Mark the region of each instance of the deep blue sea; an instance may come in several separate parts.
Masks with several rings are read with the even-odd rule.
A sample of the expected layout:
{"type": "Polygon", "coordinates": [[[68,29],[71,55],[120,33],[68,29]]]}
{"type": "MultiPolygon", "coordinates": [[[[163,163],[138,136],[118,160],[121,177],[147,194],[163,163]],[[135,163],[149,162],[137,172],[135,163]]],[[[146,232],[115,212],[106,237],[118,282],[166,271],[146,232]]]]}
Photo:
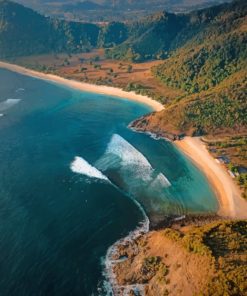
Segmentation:
{"type": "Polygon", "coordinates": [[[215,196],[206,179],[196,167],[169,142],[153,139],[147,135],[134,132],[127,128],[128,124],[139,116],[152,111],[147,107],[138,103],[113,97],[79,91],[0,69],[0,137],[0,295],[36,296],[91,295],[102,295],[103,269],[104,258],[109,247],[118,239],[125,236],[143,220],[143,214],[132,199],[137,199],[150,217],[160,217],[170,214],[181,215],[191,212],[215,212],[218,206],[215,196]]]}

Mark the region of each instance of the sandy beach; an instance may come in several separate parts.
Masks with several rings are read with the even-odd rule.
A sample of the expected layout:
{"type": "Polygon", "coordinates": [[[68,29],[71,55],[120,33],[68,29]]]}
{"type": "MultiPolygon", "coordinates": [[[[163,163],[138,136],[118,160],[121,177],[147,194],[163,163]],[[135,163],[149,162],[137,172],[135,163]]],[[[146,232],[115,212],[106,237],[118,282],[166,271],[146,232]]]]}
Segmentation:
{"type": "MultiPolygon", "coordinates": [[[[197,166],[204,172],[216,193],[219,201],[219,215],[234,218],[244,219],[247,218],[247,203],[241,196],[241,192],[223,166],[217,163],[214,158],[210,155],[205,145],[197,138],[186,137],[183,140],[175,142],[176,146],[192,159],[197,166]]],[[[161,111],[164,107],[162,104],[146,96],[139,95],[132,92],[127,92],[118,88],[98,85],[89,84],[63,78],[55,75],[42,73],[9,63],[0,62],[0,68],[4,68],[15,72],[64,85],[80,90],[129,99],[148,105],[155,111],[161,111]]]]}
{"type": "Polygon", "coordinates": [[[51,74],[47,74],[28,69],[20,66],[0,61],[0,68],[7,69],[21,74],[30,76],[44,80],[49,81],[68,86],[69,87],[80,90],[90,92],[124,98],[142,103],[147,105],[151,107],[155,111],[160,111],[165,108],[162,104],[146,96],[140,95],[133,92],[128,92],[123,90],[119,88],[100,85],[96,85],[63,78],[59,76],[51,74]]]}
{"type": "Polygon", "coordinates": [[[238,187],[234,182],[232,178],[228,173],[226,169],[220,164],[215,161],[208,151],[205,144],[199,138],[185,137],[183,140],[175,142],[177,147],[185,153],[205,174],[215,190],[219,201],[219,210],[218,214],[225,217],[240,219],[247,219],[247,202],[241,197],[241,193],[238,187]]]}

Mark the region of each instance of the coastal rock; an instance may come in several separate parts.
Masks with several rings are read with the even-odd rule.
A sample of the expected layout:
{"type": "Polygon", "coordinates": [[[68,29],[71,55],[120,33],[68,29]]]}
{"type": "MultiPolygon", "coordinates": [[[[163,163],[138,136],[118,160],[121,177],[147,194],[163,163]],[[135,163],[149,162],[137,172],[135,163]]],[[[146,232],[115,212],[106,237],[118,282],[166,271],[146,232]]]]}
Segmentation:
{"type": "Polygon", "coordinates": [[[205,215],[207,216],[191,216],[187,218],[183,222],[185,226],[179,226],[180,221],[175,221],[170,228],[164,228],[158,231],[152,231],[144,235],[121,249],[126,248],[126,253],[132,255],[122,262],[117,263],[114,268],[114,272],[118,283],[122,288],[120,296],[127,295],[143,295],[147,296],[162,295],[180,296],[189,295],[233,295],[232,291],[239,291],[239,296],[247,288],[244,282],[244,276],[247,272],[246,259],[241,250],[241,246],[246,245],[246,221],[226,221],[218,220],[217,216],[205,215]],[[138,253],[134,255],[131,251],[132,246],[138,246],[138,253]],[[236,266],[236,258],[239,262],[236,266]]]}

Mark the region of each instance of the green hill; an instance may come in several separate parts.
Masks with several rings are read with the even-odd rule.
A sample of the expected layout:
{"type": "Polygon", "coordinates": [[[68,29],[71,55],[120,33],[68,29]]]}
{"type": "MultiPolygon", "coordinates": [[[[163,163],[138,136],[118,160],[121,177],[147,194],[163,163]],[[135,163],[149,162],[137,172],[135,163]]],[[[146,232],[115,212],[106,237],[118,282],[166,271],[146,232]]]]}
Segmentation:
{"type": "Polygon", "coordinates": [[[128,25],[128,39],[124,42],[118,46],[113,48],[106,51],[106,55],[111,58],[116,59],[122,59],[132,61],[139,62],[150,59],[157,58],[165,58],[170,50],[171,48],[171,41],[174,40],[178,33],[182,29],[187,18],[186,16],[178,16],[172,13],[162,12],[151,16],[144,19],[140,21],[134,22],[128,25]]]}
{"type": "Polygon", "coordinates": [[[96,47],[106,47],[106,57],[117,59],[121,59],[139,62],[144,60],[160,58],[165,61],[152,70],[154,76],[164,84],[184,92],[178,97],[166,99],[167,104],[166,109],[160,113],[154,114],[138,121],[135,124],[138,129],[149,130],[160,133],[165,132],[194,134],[241,133],[246,132],[247,118],[246,94],[247,72],[247,2],[243,0],[237,0],[231,3],[204,9],[186,14],[176,14],[164,12],[157,13],[142,20],[129,23],[112,22],[103,26],[98,26],[94,24],[70,22],[46,17],[18,4],[5,0],[0,1],[0,58],[55,52],[65,52],[69,53],[84,52],[96,47]]]}
{"type": "Polygon", "coordinates": [[[2,0],[0,3],[0,58],[6,57],[35,54],[51,52],[71,52],[86,51],[97,45],[99,31],[99,27],[93,24],[84,24],[72,22],[66,22],[61,20],[57,20],[42,16],[30,9],[10,1],[2,0]]]}
{"type": "MultiPolygon", "coordinates": [[[[246,27],[247,21],[246,17],[247,13],[247,3],[244,1],[239,1],[225,7],[218,14],[214,13],[214,8],[208,9],[214,16],[206,25],[202,26],[201,30],[186,42],[183,47],[176,52],[160,66],[154,70],[154,74],[165,83],[173,87],[180,88],[189,93],[193,93],[208,89],[215,86],[235,72],[246,68],[247,64],[247,36],[246,27]],[[181,64],[181,67],[176,66],[181,64]]],[[[184,31],[179,34],[184,36],[184,31]]],[[[208,12],[206,17],[209,18],[208,12]]]]}
{"type": "MultiPolygon", "coordinates": [[[[135,123],[138,129],[149,130],[160,133],[171,132],[175,134],[184,133],[191,135],[198,134],[246,133],[247,129],[247,104],[246,100],[247,80],[247,4],[245,0],[235,1],[229,5],[225,5],[214,8],[208,10],[204,10],[203,14],[197,12],[193,13],[198,21],[198,15],[207,15],[207,19],[198,31],[193,33],[189,39],[182,45],[181,40],[177,38],[180,45],[161,65],[153,69],[154,75],[165,84],[174,88],[178,88],[184,90],[184,95],[169,102],[169,106],[163,111],[140,120],[135,123]]],[[[186,36],[189,36],[189,27],[184,29],[178,34],[186,36]]]]}
{"type": "Polygon", "coordinates": [[[130,15],[126,14],[126,12],[135,11],[137,16],[141,13],[147,15],[151,12],[165,10],[178,12],[185,11],[189,11],[222,3],[228,1],[224,0],[156,0],[142,0],[144,1],[136,0],[94,0],[90,1],[84,0],[53,0],[49,1],[49,0],[44,1],[40,0],[16,0],[14,1],[40,11],[45,11],[51,14],[55,14],[58,9],[60,13],[65,12],[72,12],[78,15],[82,14],[83,17],[87,15],[90,10],[94,12],[95,16],[94,20],[97,21],[102,17],[101,11],[104,10],[104,12],[112,10],[117,11],[120,17],[124,16],[125,18],[129,19],[130,15]]]}
{"type": "MultiPolygon", "coordinates": [[[[200,44],[204,40],[205,36],[209,41],[226,31],[233,28],[226,27],[230,25],[238,26],[234,19],[242,17],[246,14],[246,4],[242,1],[231,4],[224,4],[192,12],[188,14],[176,14],[165,12],[155,14],[139,21],[128,24],[129,38],[124,42],[118,46],[112,49],[107,51],[107,56],[116,59],[122,59],[139,62],[149,59],[163,59],[169,57],[173,52],[173,51],[186,45],[187,42],[193,42],[193,44],[200,44]],[[237,14],[238,15],[233,15],[232,10],[237,14]],[[227,20],[224,19],[226,16],[227,20]]],[[[231,43],[235,42],[234,38],[231,43]]]]}
{"type": "Polygon", "coordinates": [[[117,22],[111,22],[101,27],[95,24],[87,23],[71,22],[43,16],[32,10],[19,4],[6,0],[0,0],[0,58],[6,58],[16,56],[31,55],[36,54],[56,52],[57,53],[62,52],[73,53],[90,51],[91,49],[99,46],[104,47],[115,46],[125,41],[128,37],[128,31],[125,24],[117,22]]]}

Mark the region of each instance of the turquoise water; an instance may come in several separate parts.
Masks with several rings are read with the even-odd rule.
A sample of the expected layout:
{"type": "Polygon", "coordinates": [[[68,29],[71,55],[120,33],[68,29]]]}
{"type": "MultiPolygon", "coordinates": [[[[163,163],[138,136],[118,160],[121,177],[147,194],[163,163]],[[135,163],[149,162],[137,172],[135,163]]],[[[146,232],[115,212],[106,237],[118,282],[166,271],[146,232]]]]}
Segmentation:
{"type": "Polygon", "coordinates": [[[182,215],[191,212],[215,212],[218,206],[214,194],[205,178],[197,168],[170,143],[162,140],[157,141],[144,134],[136,133],[126,128],[130,121],[152,110],[147,107],[132,101],[78,91],[0,69],[0,114],[4,114],[0,118],[0,248],[1,260],[0,295],[95,295],[102,294],[102,262],[110,245],[136,227],[143,219],[142,212],[130,198],[136,198],[142,205],[150,217],[162,217],[168,214],[182,215]]]}

